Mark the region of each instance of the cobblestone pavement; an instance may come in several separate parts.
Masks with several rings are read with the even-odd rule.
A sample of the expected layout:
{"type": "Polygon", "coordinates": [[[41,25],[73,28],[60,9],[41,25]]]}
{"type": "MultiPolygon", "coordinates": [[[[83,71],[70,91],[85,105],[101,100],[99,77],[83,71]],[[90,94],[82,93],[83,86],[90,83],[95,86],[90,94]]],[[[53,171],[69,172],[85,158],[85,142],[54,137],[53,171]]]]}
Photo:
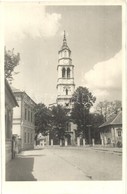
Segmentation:
{"type": "Polygon", "coordinates": [[[92,148],[86,148],[84,149],[80,148],[58,147],[50,148],[52,147],[47,148],[24,151],[13,160],[8,163],[6,169],[6,180],[9,181],[69,181],[102,180],[121,180],[122,176],[122,154],[119,152],[96,150],[92,148]]]}

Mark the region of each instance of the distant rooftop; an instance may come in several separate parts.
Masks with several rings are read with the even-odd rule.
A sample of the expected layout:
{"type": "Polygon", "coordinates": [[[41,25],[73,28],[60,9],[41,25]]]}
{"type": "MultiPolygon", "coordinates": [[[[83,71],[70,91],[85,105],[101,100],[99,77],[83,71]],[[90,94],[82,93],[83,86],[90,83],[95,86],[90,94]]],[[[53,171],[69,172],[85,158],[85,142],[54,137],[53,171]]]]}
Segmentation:
{"type": "Polygon", "coordinates": [[[11,88],[14,94],[16,95],[16,93],[24,94],[27,95],[28,98],[32,100],[31,101],[35,104],[36,104],[32,98],[24,91],[22,90],[21,92],[21,90],[16,88],[12,86],[11,87],[11,88]]]}
{"type": "Polygon", "coordinates": [[[109,120],[104,123],[100,126],[98,127],[101,128],[106,126],[115,125],[122,125],[122,112],[121,110],[118,114],[114,114],[110,116],[109,120]]]}

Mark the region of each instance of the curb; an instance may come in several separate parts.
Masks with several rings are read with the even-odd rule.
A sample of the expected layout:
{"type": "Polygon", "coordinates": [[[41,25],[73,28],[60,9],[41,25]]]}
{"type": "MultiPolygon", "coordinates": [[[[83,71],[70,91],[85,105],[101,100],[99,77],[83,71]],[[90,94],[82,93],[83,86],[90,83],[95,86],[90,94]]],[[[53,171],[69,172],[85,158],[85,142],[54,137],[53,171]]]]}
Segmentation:
{"type": "Polygon", "coordinates": [[[111,153],[118,153],[122,154],[122,149],[121,151],[113,150],[100,149],[92,148],[92,149],[100,151],[103,151],[111,153]]]}
{"type": "Polygon", "coordinates": [[[64,147],[66,146],[60,146],[62,147],[58,146],[47,147],[49,146],[46,147],[45,145],[44,149],[55,149],[53,148],[58,149],[70,149],[75,150],[73,149],[78,150],[88,150],[88,149],[92,150],[96,150],[104,152],[113,153],[117,153],[122,154],[122,150],[113,150],[101,148],[91,147],[92,146],[86,147],[88,146],[84,147],[77,147],[73,146],[75,147],[70,146],[64,147]]]}

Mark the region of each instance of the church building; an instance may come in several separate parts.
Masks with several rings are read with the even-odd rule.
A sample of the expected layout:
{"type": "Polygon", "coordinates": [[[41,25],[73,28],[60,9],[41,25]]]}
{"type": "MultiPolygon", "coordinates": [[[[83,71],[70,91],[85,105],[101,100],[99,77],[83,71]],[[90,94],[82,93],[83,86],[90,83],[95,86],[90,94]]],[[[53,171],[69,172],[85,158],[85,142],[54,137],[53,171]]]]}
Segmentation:
{"type": "MultiPolygon", "coordinates": [[[[74,76],[74,66],[72,62],[71,53],[71,51],[67,44],[67,41],[65,31],[64,32],[63,43],[58,53],[58,62],[57,71],[58,75],[57,82],[57,104],[61,105],[68,110],[68,113],[70,113],[72,106],[71,99],[75,89],[74,76]]],[[[67,140],[68,144],[74,145],[75,143],[75,132],[77,129],[77,125],[70,121],[67,125],[67,140]]]]}
{"type": "Polygon", "coordinates": [[[70,110],[72,107],[70,100],[71,100],[72,94],[73,94],[75,89],[74,76],[74,66],[72,62],[71,55],[71,51],[68,46],[67,43],[65,31],[64,30],[64,35],[63,42],[62,46],[58,53],[59,58],[58,59],[57,74],[58,72],[57,87],[57,104],[63,105],[65,107],[70,110]]]}
{"type": "MultiPolygon", "coordinates": [[[[57,96],[56,103],[50,104],[49,107],[50,108],[52,109],[53,106],[60,105],[64,107],[67,111],[68,112],[68,116],[70,116],[70,113],[73,105],[71,101],[72,97],[73,94],[75,90],[74,75],[74,66],[72,62],[71,53],[71,51],[67,43],[66,34],[64,30],[63,42],[61,47],[59,51],[58,52],[58,56],[57,75],[57,87],[56,85],[57,91],[57,96]]],[[[65,145],[75,145],[76,139],[75,140],[76,136],[77,125],[75,124],[71,121],[70,120],[67,124],[65,143],[65,145]]],[[[50,142],[52,138],[53,138],[53,142],[54,144],[58,144],[58,141],[55,140],[56,137],[51,137],[50,135],[49,139],[50,139],[49,143],[50,142]]]]}

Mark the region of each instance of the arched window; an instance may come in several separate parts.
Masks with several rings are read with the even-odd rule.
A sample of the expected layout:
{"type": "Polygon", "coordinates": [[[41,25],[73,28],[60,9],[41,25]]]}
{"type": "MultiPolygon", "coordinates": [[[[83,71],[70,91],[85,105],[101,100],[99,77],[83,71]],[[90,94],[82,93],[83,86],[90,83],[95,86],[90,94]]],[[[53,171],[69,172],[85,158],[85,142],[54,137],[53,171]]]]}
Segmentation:
{"type": "Polygon", "coordinates": [[[64,54],[64,56],[67,57],[67,51],[65,49],[64,54]]]}
{"type": "Polygon", "coordinates": [[[66,95],[68,95],[68,89],[66,89],[66,95]]]}
{"type": "Polygon", "coordinates": [[[67,78],[70,78],[70,68],[67,68],[67,78]]]}
{"type": "Polygon", "coordinates": [[[62,78],[66,77],[65,76],[65,68],[63,68],[62,71],[62,78]]]}

